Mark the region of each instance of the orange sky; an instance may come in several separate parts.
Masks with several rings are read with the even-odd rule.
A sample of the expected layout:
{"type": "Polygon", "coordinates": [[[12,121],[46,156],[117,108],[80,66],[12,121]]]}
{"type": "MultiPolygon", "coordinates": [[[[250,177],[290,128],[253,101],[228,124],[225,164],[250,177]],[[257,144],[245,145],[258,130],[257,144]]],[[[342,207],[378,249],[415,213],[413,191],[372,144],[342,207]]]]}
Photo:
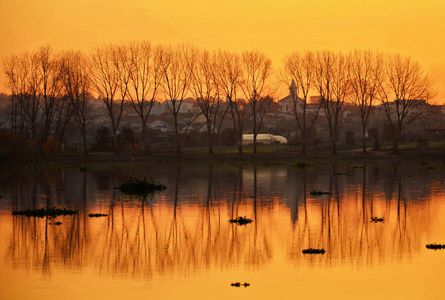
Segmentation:
{"type": "MultiPolygon", "coordinates": [[[[146,39],[156,43],[169,43],[173,44],[185,42],[202,48],[235,50],[256,49],[264,52],[272,58],[275,66],[280,66],[283,56],[295,50],[339,50],[368,49],[409,55],[421,62],[436,78],[439,94],[435,101],[442,102],[445,97],[445,11],[445,1],[441,0],[300,0],[228,0],[224,1],[190,0],[186,1],[172,0],[68,0],[64,1],[52,0],[0,0],[0,56],[32,50],[46,44],[52,45],[56,49],[76,49],[87,50],[104,43],[146,39]]],[[[3,77],[0,83],[0,92],[9,92],[5,86],[3,77]]]]}

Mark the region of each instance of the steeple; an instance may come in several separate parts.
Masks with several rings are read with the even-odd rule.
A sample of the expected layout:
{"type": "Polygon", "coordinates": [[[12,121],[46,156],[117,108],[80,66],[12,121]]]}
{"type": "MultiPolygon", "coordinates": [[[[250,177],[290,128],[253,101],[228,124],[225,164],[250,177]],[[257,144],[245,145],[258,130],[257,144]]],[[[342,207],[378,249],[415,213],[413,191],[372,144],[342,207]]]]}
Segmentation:
{"type": "Polygon", "coordinates": [[[292,98],[296,98],[298,96],[297,91],[297,87],[294,80],[293,79],[289,88],[290,94],[289,94],[292,98]]]}

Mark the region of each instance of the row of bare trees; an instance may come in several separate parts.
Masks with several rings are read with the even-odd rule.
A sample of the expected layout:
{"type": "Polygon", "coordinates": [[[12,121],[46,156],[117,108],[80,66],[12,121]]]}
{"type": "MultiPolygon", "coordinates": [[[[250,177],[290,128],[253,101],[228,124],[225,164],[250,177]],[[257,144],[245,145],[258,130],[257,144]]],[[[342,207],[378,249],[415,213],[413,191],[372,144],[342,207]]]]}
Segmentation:
{"type": "MultiPolygon", "coordinates": [[[[260,52],[254,51],[246,51],[241,55],[228,51],[209,52],[199,50],[189,45],[167,46],[155,46],[146,41],[123,44],[110,44],[99,47],[86,54],[79,51],[56,52],[49,46],[43,47],[34,52],[10,56],[4,59],[3,69],[8,79],[8,86],[12,94],[11,124],[14,130],[38,142],[40,150],[51,135],[62,140],[65,126],[72,117],[76,121],[84,142],[84,152],[88,153],[86,137],[87,126],[91,111],[90,102],[92,94],[96,94],[104,103],[112,132],[115,150],[117,150],[117,134],[126,102],[130,103],[141,120],[141,138],[144,149],[148,150],[146,127],[152,107],[157,100],[165,101],[173,118],[176,150],[181,152],[181,132],[185,130],[180,127],[179,117],[184,99],[190,95],[194,96],[205,119],[208,134],[209,152],[213,152],[214,137],[221,127],[224,118],[229,109],[232,116],[240,153],[242,153],[242,136],[245,120],[252,116],[254,120],[253,131],[255,138],[260,130],[265,113],[273,100],[270,94],[272,68],[270,59],[260,52]],[[225,101],[228,105],[222,105],[225,101]]],[[[192,123],[197,115],[188,124],[192,123]]]]}
{"type": "Polygon", "coordinates": [[[354,51],[347,54],[328,51],[307,51],[305,52],[295,52],[285,57],[282,77],[285,82],[292,82],[291,93],[294,114],[302,139],[302,152],[305,153],[307,144],[316,119],[319,115],[320,110],[323,110],[328,122],[330,141],[333,153],[337,152],[336,144],[338,139],[339,122],[342,118],[346,102],[350,102],[357,106],[360,113],[363,141],[363,152],[366,152],[366,135],[370,113],[378,104],[385,114],[387,123],[393,131],[393,151],[398,152],[399,139],[402,131],[407,125],[424,116],[428,108],[426,102],[434,96],[433,84],[430,77],[417,62],[410,58],[399,55],[386,55],[369,51],[354,51]],[[317,109],[309,111],[307,108],[309,103],[308,97],[311,93],[320,95],[320,99],[317,109]]]}
{"type": "MultiPolygon", "coordinates": [[[[87,54],[77,51],[56,52],[49,45],[30,53],[14,54],[4,59],[3,70],[8,79],[8,86],[12,94],[11,113],[11,123],[14,130],[36,141],[40,150],[50,136],[62,141],[69,120],[74,119],[82,135],[85,155],[88,151],[86,132],[91,113],[91,94],[95,94],[104,102],[113,137],[114,148],[117,152],[117,135],[126,101],[130,104],[141,119],[141,140],[144,150],[150,150],[145,128],[155,101],[165,101],[173,119],[176,151],[181,152],[181,134],[198,116],[193,116],[184,130],[179,119],[184,98],[194,96],[206,123],[209,153],[213,153],[213,143],[226,115],[230,114],[237,140],[239,154],[243,152],[242,143],[244,124],[247,119],[253,120],[254,150],[256,154],[256,138],[263,124],[264,117],[273,100],[274,90],[272,64],[270,58],[257,51],[246,51],[241,54],[223,50],[211,52],[187,45],[169,46],[153,45],[147,41],[122,44],[109,44],[94,49],[87,54]]],[[[429,100],[434,94],[431,80],[418,63],[409,58],[398,55],[385,55],[368,51],[355,51],[347,54],[328,51],[293,52],[285,57],[281,78],[287,84],[291,83],[291,94],[296,122],[302,141],[302,153],[306,152],[308,141],[319,113],[323,111],[328,121],[330,141],[333,153],[337,152],[339,126],[347,102],[353,102],[360,111],[363,139],[363,151],[367,152],[365,136],[371,110],[379,103],[383,109],[394,134],[394,150],[398,151],[398,140],[404,127],[424,114],[427,107],[424,100],[429,100]],[[316,109],[309,109],[310,95],[320,95],[320,100],[316,109]]]]}

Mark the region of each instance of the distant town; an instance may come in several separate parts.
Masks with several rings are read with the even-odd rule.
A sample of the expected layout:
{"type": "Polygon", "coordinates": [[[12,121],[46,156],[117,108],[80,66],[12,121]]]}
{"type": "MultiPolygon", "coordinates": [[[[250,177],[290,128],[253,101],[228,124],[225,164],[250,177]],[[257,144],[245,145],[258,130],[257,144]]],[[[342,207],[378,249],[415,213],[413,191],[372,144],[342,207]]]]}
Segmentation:
{"type": "MultiPolygon", "coordinates": [[[[276,135],[284,137],[287,144],[301,146],[299,132],[293,110],[294,106],[292,96],[288,96],[273,102],[265,115],[260,134],[276,135]]],[[[423,100],[422,104],[426,107],[426,113],[420,118],[408,125],[401,139],[401,143],[416,143],[420,139],[426,139],[431,142],[443,142],[445,138],[445,105],[436,105],[427,103],[423,100]]],[[[186,98],[180,108],[180,129],[184,136],[182,143],[184,147],[207,147],[206,134],[206,123],[196,100],[192,98],[186,98]]],[[[112,151],[112,144],[111,127],[104,102],[91,96],[91,116],[88,122],[87,139],[89,149],[100,151],[112,151]]],[[[173,138],[174,126],[172,117],[166,102],[154,102],[147,125],[150,144],[153,149],[175,148],[173,138]]],[[[139,140],[141,132],[141,123],[140,118],[128,101],[124,106],[119,132],[119,136],[123,139],[120,145],[122,151],[138,150],[139,140]]],[[[359,109],[354,105],[348,102],[342,112],[339,134],[339,143],[346,145],[358,145],[362,144],[361,129],[361,121],[359,109]]],[[[369,148],[392,144],[392,133],[386,122],[383,105],[377,105],[372,109],[369,119],[369,128],[366,135],[369,148]]],[[[224,119],[219,129],[216,140],[216,145],[222,147],[235,147],[237,142],[234,134],[232,117],[228,112],[229,102],[222,102],[220,110],[221,117],[225,112],[224,119]]],[[[59,148],[48,150],[50,152],[82,153],[82,138],[73,120],[69,120],[59,148]]],[[[321,145],[328,146],[329,140],[329,125],[324,111],[320,109],[309,143],[311,145],[321,145]]],[[[11,95],[0,94],[0,128],[5,131],[13,130],[10,114],[11,106],[11,95]]],[[[319,109],[319,97],[313,96],[306,108],[310,115],[316,114],[319,109]]],[[[244,135],[252,134],[252,115],[248,115],[246,119],[244,135]]],[[[279,144],[280,142],[266,137],[260,144],[279,144]]],[[[303,101],[299,98],[297,109],[301,114],[303,101]]],[[[245,139],[243,144],[248,145],[249,141],[245,139]]]]}

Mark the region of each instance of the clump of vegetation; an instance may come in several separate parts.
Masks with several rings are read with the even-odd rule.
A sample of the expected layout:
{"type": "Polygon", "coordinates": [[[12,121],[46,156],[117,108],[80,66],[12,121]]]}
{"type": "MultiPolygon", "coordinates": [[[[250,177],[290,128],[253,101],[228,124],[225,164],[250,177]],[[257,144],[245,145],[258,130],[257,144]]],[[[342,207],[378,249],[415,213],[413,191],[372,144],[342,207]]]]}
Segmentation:
{"type": "Polygon", "coordinates": [[[308,248],[310,249],[305,249],[301,252],[304,254],[324,254],[326,251],[323,249],[318,249],[308,248]]]}
{"type": "Polygon", "coordinates": [[[154,192],[158,191],[162,191],[166,189],[165,185],[159,182],[155,182],[153,178],[148,179],[144,176],[132,176],[123,183],[119,184],[118,189],[123,193],[127,195],[147,195],[154,192]]]}
{"type": "Polygon", "coordinates": [[[236,283],[231,283],[231,286],[235,287],[239,287],[243,286],[246,287],[250,286],[250,283],[244,282],[246,283],[234,282],[236,283]]]}
{"type": "Polygon", "coordinates": [[[384,222],[384,217],[379,218],[377,217],[371,217],[371,222],[377,223],[380,222],[384,222]]]}
{"type": "Polygon", "coordinates": [[[28,160],[33,158],[36,153],[35,150],[35,143],[30,139],[25,138],[18,134],[11,131],[3,130],[3,128],[0,132],[0,162],[9,162],[12,160],[28,160]]]}
{"type": "Polygon", "coordinates": [[[229,222],[233,223],[237,223],[239,225],[246,225],[252,222],[252,219],[250,219],[246,217],[241,217],[242,216],[238,217],[239,218],[229,220],[229,222]]]}
{"type": "Polygon", "coordinates": [[[41,217],[39,218],[48,217],[54,217],[61,216],[78,214],[78,210],[65,209],[61,209],[54,207],[53,208],[43,209],[45,208],[31,210],[31,209],[20,211],[14,210],[11,215],[22,215],[28,217],[41,217]]]}
{"type": "Polygon", "coordinates": [[[317,165],[313,163],[308,161],[295,160],[289,165],[292,167],[294,167],[300,169],[306,169],[313,168],[317,165]]]}
{"type": "Polygon", "coordinates": [[[426,247],[428,249],[436,250],[445,249],[445,245],[443,244],[437,244],[433,243],[435,244],[427,244],[426,247]]]}
{"type": "Polygon", "coordinates": [[[92,217],[105,217],[109,215],[107,214],[101,214],[97,213],[95,214],[91,213],[87,216],[92,217]]]}
{"type": "Polygon", "coordinates": [[[332,194],[329,192],[325,192],[314,190],[309,193],[314,196],[319,196],[328,194],[332,194]]]}

